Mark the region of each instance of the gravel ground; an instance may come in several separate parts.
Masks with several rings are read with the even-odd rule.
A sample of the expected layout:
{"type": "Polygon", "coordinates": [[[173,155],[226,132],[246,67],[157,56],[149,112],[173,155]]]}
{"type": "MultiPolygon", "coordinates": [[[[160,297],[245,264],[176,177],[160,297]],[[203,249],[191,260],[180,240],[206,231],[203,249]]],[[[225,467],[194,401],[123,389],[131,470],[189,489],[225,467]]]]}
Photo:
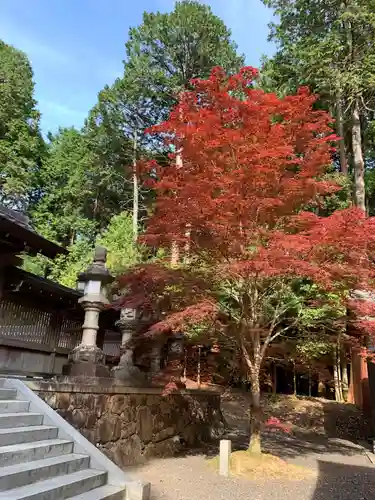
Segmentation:
{"type": "Polygon", "coordinates": [[[282,481],[278,480],[256,481],[245,480],[237,478],[223,478],[208,467],[204,455],[179,458],[154,460],[133,472],[144,481],[150,481],[152,485],[152,500],[291,500],[373,500],[375,496],[375,469],[369,462],[365,462],[366,466],[362,466],[334,463],[321,460],[317,461],[318,469],[316,478],[302,481],[282,481]]]}
{"type": "MultiPolygon", "coordinates": [[[[152,500],[309,500],[375,500],[375,466],[371,462],[362,447],[346,440],[331,438],[311,432],[302,431],[291,435],[280,432],[263,432],[263,449],[292,463],[316,470],[315,477],[299,481],[282,481],[273,479],[257,480],[247,480],[236,477],[226,478],[222,477],[207,465],[206,455],[215,456],[218,452],[218,446],[204,450],[204,453],[169,459],[155,459],[142,466],[134,469],[133,474],[141,480],[150,482],[152,486],[152,500]]],[[[243,403],[223,400],[223,411],[230,428],[226,437],[232,440],[232,450],[247,448],[248,436],[247,431],[248,417],[243,403]]]]}

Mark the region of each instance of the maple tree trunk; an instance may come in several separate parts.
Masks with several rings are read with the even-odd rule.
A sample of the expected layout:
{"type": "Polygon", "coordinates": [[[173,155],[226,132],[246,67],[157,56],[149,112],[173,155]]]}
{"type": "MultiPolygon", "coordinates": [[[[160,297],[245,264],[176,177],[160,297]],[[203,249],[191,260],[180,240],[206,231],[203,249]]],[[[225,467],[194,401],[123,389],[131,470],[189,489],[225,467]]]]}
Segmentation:
{"type": "MultiPolygon", "coordinates": [[[[170,261],[171,267],[173,267],[177,266],[179,261],[180,255],[179,245],[175,242],[177,241],[172,241],[171,248],[171,257],[170,261]]],[[[176,161],[175,165],[177,170],[183,166],[182,157],[182,149],[178,149],[176,155],[176,161]]]]}
{"type": "Polygon", "coordinates": [[[185,347],[184,352],[184,364],[183,377],[183,381],[186,382],[187,378],[187,350],[185,347]]]}
{"type": "Polygon", "coordinates": [[[135,130],[134,134],[133,147],[133,241],[136,242],[138,238],[138,224],[139,202],[139,195],[138,180],[136,168],[137,156],[137,133],[135,130]]]}
{"type": "Polygon", "coordinates": [[[342,379],[341,372],[341,367],[340,356],[338,352],[338,385],[339,389],[340,399],[342,401],[344,400],[343,393],[342,379]]]}
{"type": "Polygon", "coordinates": [[[347,361],[343,356],[341,360],[342,374],[342,378],[341,382],[342,388],[342,393],[344,401],[347,401],[348,397],[349,386],[348,377],[348,365],[347,361]]]}
{"type": "Polygon", "coordinates": [[[295,397],[297,394],[297,387],[296,370],[295,361],[293,361],[293,393],[295,397]]]}
{"type": "Polygon", "coordinates": [[[338,93],[336,99],[336,114],[337,128],[337,132],[340,137],[339,145],[340,163],[340,170],[344,175],[348,175],[348,167],[346,155],[344,132],[343,115],[342,108],[341,93],[338,93]]]}
{"type": "Polygon", "coordinates": [[[352,149],[354,169],[354,197],[355,205],[365,211],[366,211],[365,196],[365,178],[364,180],[365,170],[362,148],[361,128],[359,99],[356,98],[352,109],[352,149]]]}
{"type": "Polygon", "coordinates": [[[251,394],[250,417],[250,438],[248,451],[254,453],[261,453],[261,414],[260,391],[260,367],[255,365],[250,372],[251,386],[251,394]]]}
{"type": "Polygon", "coordinates": [[[199,345],[198,350],[198,355],[197,372],[197,384],[199,388],[201,385],[201,348],[199,345]]]}
{"type": "Polygon", "coordinates": [[[342,351],[342,342],[341,344],[342,335],[343,334],[339,333],[337,339],[337,359],[338,379],[338,384],[340,397],[340,401],[344,401],[344,397],[342,379],[342,357],[341,359],[342,351]]]}
{"type": "Polygon", "coordinates": [[[272,386],[272,390],[273,394],[276,394],[277,390],[277,368],[275,363],[273,363],[273,369],[272,386]]]}
{"type": "Polygon", "coordinates": [[[178,244],[174,241],[172,241],[171,250],[171,257],[170,261],[171,267],[174,267],[178,265],[179,259],[179,248],[178,244]]]}
{"type": "Polygon", "coordinates": [[[333,364],[334,378],[335,400],[338,402],[342,402],[343,399],[342,394],[341,382],[340,369],[340,359],[338,355],[338,350],[336,345],[333,352],[333,364]]]}
{"type": "Polygon", "coordinates": [[[185,232],[186,242],[184,248],[184,259],[185,263],[189,263],[190,259],[190,246],[191,228],[191,224],[187,223],[185,232]]]}
{"type": "Polygon", "coordinates": [[[339,384],[338,375],[337,363],[335,361],[334,366],[334,383],[335,395],[335,399],[338,403],[339,402],[341,401],[340,390],[339,384]]]}
{"type": "Polygon", "coordinates": [[[319,374],[318,377],[318,397],[325,397],[326,393],[326,390],[325,383],[323,382],[321,374],[319,374]]]}

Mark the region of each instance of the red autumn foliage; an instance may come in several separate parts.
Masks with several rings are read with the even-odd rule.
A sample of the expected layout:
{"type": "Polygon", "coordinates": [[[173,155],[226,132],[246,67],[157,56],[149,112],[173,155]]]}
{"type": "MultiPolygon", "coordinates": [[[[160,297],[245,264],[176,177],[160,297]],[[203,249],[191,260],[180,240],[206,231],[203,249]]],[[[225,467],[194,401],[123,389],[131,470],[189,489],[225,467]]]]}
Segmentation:
{"type": "Polygon", "coordinates": [[[290,434],[292,433],[292,427],[290,424],[286,423],[282,423],[278,418],[274,417],[270,417],[265,423],[265,425],[269,430],[274,431],[280,430],[285,433],[290,434]]]}
{"type": "Polygon", "coordinates": [[[217,305],[210,297],[210,284],[207,280],[207,275],[197,272],[193,273],[185,269],[175,269],[159,264],[152,263],[137,266],[130,272],[118,278],[118,285],[120,289],[128,290],[128,294],[120,298],[113,306],[118,308],[123,304],[127,307],[136,308],[140,311],[147,313],[153,313],[160,321],[151,326],[149,331],[150,335],[169,330],[178,331],[186,319],[193,318],[195,322],[208,317],[214,317],[218,311],[217,305]],[[166,314],[175,311],[175,315],[166,314]]]}
{"type": "MultiPolygon", "coordinates": [[[[167,121],[153,128],[150,132],[164,135],[166,142],[183,152],[183,167],[176,167],[173,156],[168,166],[158,166],[155,161],[143,166],[143,171],[152,172],[152,183],[157,195],[154,214],[149,222],[144,239],[148,244],[169,248],[172,241],[183,247],[188,241],[190,254],[215,267],[215,273],[223,278],[263,278],[293,276],[308,278],[322,287],[338,292],[355,288],[372,290],[375,269],[370,254],[375,245],[375,221],[356,208],[338,211],[327,217],[320,217],[305,208],[318,207],[320,197],[337,191],[341,187],[321,179],[331,159],[335,137],[330,126],[332,119],[325,111],[314,109],[315,96],[306,88],[300,88],[296,95],[279,98],[253,87],[251,80],[258,73],[252,68],[246,68],[228,79],[220,68],[214,68],[208,80],[193,80],[193,90],[182,93],[178,104],[167,121]]],[[[162,323],[154,327],[154,331],[170,328],[175,329],[186,320],[214,314],[217,308],[204,279],[190,272],[164,268],[152,263],[120,279],[122,286],[128,286],[131,291],[125,301],[133,306],[154,307],[167,286],[179,286],[177,309],[170,304],[169,310],[176,313],[166,319],[161,313],[162,323]]]]}
{"type": "Polygon", "coordinates": [[[186,241],[186,223],[191,224],[190,244],[200,249],[204,246],[225,256],[230,256],[241,250],[241,246],[262,237],[266,225],[274,228],[282,217],[289,217],[319,195],[334,191],[337,186],[317,178],[325,169],[330,160],[331,147],[329,140],[334,138],[329,125],[331,118],[326,112],[313,110],[312,106],[316,99],[307,89],[300,89],[297,95],[279,99],[274,95],[251,88],[248,81],[240,74],[234,78],[237,87],[247,98],[242,100],[230,94],[230,90],[234,90],[233,80],[228,81],[219,69],[215,69],[208,80],[196,80],[194,91],[182,94],[180,103],[172,113],[168,121],[154,128],[154,132],[165,134],[166,140],[175,144],[178,136],[178,149],[183,148],[183,169],[177,169],[173,161],[167,166],[156,167],[154,162],[149,168],[155,169],[158,176],[154,183],[157,194],[156,213],[148,227],[147,242],[163,246],[170,240],[181,242],[186,241]]]}
{"type": "MultiPolygon", "coordinates": [[[[220,68],[214,68],[209,79],[192,81],[193,89],[182,93],[178,104],[166,122],[153,128],[150,132],[164,135],[166,142],[173,144],[179,160],[172,155],[168,165],[144,164],[140,167],[152,184],[156,194],[155,210],[143,239],[146,243],[169,250],[172,243],[189,256],[185,265],[173,270],[164,262],[139,267],[119,280],[125,291],[120,303],[153,310],[160,321],[152,327],[151,332],[170,330],[184,331],[185,325],[217,320],[219,328],[227,322],[222,335],[234,341],[250,375],[252,396],[250,449],[260,452],[260,371],[268,346],[286,329],[294,326],[293,319],[284,314],[284,300],[294,279],[305,280],[341,298],[343,305],[348,305],[349,291],[358,289],[370,292],[374,289],[375,269],[373,258],[375,247],[375,219],[367,217],[361,210],[354,208],[338,211],[327,217],[319,217],[319,205],[323,197],[339,190],[340,186],[323,178],[331,159],[335,137],[330,126],[332,119],[325,111],[313,109],[316,99],[307,88],[300,88],[296,95],[281,98],[254,88],[251,80],[257,71],[247,67],[238,74],[228,78],[220,68]],[[223,293],[223,282],[227,287],[223,293]]],[[[372,319],[358,317],[357,326],[372,332],[372,319]]],[[[361,306],[369,300],[360,298],[361,306]]]]}
{"type": "MultiPolygon", "coordinates": [[[[300,88],[296,95],[279,98],[255,88],[251,83],[257,71],[249,67],[229,78],[218,68],[214,68],[209,79],[192,81],[192,90],[180,93],[180,101],[166,122],[153,128],[150,132],[164,135],[166,142],[172,144],[179,157],[170,156],[170,164],[144,163],[138,166],[152,184],[156,194],[155,210],[143,239],[148,244],[170,250],[172,244],[188,257],[183,266],[171,268],[164,262],[142,265],[119,279],[119,286],[125,289],[119,304],[152,311],[159,320],[149,332],[182,331],[188,326],[208,320],[207,328],[220,329],[224,338],[232,341],[250,376],[252,397],[250,450],[260,451],[260,370],[270,344],[295,325],[283,303],[296,279],[317,285],[319,290],[333,292],[343,306],[357,304],[359,309],[372,307],[367,297],[350,297],[350,291],[359,290],[372,293],[374,286],[375,219],[354,208],[338,211],[327,217],[319,217],[319,205],[323,197],[339,190],[340,186],[323,178],[330,163],[335,137],[330,126],[332,119],[325,111],[313,109],[316,99],[307,88],[300,88]]],[[[371,334],[374,330],[371,318],[358,313],[354,325],[371,334]]],[[[175,369],[168,390],[178,382],[179,374],[175,369]]]]}

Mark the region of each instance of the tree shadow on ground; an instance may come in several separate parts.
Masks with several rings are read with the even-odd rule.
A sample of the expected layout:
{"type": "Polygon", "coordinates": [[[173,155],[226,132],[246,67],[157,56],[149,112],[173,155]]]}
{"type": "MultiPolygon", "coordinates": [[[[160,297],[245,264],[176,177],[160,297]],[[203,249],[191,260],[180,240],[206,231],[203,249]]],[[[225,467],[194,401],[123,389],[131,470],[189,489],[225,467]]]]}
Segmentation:
{"type": "Polygon", "coordinates": [[[355,456],[363,453],[362,447],[348,441],[309,434],[300,435],[296,434],[292,435],[287,435],[279,432],[273,433],[265,433],[264,438],[264,446],[265,450],[284,459],[293,458],[297,456],[310,455],[328,455],[355,456]]]}
{"type": "MultiPolygon", "coordinates": [[[[303,456],[333,455],[342,456],[353,456],[362,455],[364,451],[362,446],[344,440],[311,434],[312,433],[294,434],[287,434],[281,431],[272,432],[267,430],[262,433],[262,446],[264,451],[280,457],[284,459],[290,459],[303,456]]],[[[249,441],[249,433],[238,431],[230,431],[225,436],[226,439],[230,439],[232,443],[232,450],[234,451],[247,449],[249,441]]]]}
{"type": "Polygon", "coordinates": [[[324,430],[326,435],[330,437],[337,437],[349,440],[355,442],[360,442],[368,440],[372,434],[372,428],[370,416],[352,404],[343,403],[339,403],[332,401],[325,401],[323,406],[324,416],[324,430]]]}
{"type": "MultiPolygon", "coordinates": [[[[263,394],[262,403],[265,418],[275,417],[299,430],[309,431],[332,437],[336,437],[356,442],[368,439],[372,434],[371,420],[368,414],[352,404],[340,403],[322,398],[300,397],[295,397],[288,395],[271,395],[263,394]]],[[[229,391],[222,396],[222,410],[230,427],[238,429],[247,425],[250,414],[249,409],[251,396],[247,392],[229,391]]]]}
{"type": "MultiPolygon", "coordinates": [[[[271,433],[272,429],[265,427],[263,434],[263,446],[264,450],[285,459],[310,456],[316,461],[319,455],[323,456],[332,455],[332,459],[336,460],[343,456],[353,456],[363,454],[363,446],[370,449],[366,439],[371,433],[370,420],[366,415],[353,405],[315,398],[295,398],[286,396],[279,396],[272,398],[264,397],[266,419],[272,416],[279,418],[281,422],[292,423],[292,431],[290,435],[280,430],[271,433]]],[[[228,426],[226,438],[231,440],[233,450],[247,449],[249,438],[249,410],[250,394],[237,391],[225,395],[222,399],[222,411],[228,426]]]]}
{"type": "Polygon", "coordinates": [[[332,463],[330,462],[318,461],[319,474],[314,493],[310,500],[373,500],[375,497],[375,467],[362,467],[353,465],[332,463]]]}
{"type": "MultiPolygon", "coordinates": [[[[325,459],[337,462],[346,462],[350,461],[365,462],[368,460],[365,455],[365,451],[362,446],[346,441],[340,439],[328,438],[323,436],[303,435],[289,435],[280,431],[274,432],[266,431],[262,433],[262,448],[265,453],[269,453],[288,461],[298,463],[299,458],[302,464],[307,464],[306,460],[315,464],[321,459],[325,459]]],[[[208,459],[218,455],[219,451],[219,439],[208,443],[203,443],[199,446],[191,448],[189,447],[183,448],[177,455],[181,457],[191,455],[204,455],[208,459]]],[[[233,432],[226,433],[223,437],[225,439],[230,439],[232,444],[232,451],[247,450],[249,442],[249,433],[233,432]]]]}

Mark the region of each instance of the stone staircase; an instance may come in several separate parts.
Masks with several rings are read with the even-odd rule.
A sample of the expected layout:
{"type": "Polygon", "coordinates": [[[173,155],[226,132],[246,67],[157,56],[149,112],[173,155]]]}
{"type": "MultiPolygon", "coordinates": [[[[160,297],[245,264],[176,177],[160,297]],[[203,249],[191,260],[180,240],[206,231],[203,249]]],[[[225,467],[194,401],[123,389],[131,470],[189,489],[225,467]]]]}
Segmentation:
{"type": "Polygon", "coordinates": [[[126,476],[124,472],[114,464],[47,405],[20,380],[14,379],[0,379],[0,500],[58,500],[62,499],[87,500],[147,500],[149,496],[149,485],[135,482],[126,476]]]}

